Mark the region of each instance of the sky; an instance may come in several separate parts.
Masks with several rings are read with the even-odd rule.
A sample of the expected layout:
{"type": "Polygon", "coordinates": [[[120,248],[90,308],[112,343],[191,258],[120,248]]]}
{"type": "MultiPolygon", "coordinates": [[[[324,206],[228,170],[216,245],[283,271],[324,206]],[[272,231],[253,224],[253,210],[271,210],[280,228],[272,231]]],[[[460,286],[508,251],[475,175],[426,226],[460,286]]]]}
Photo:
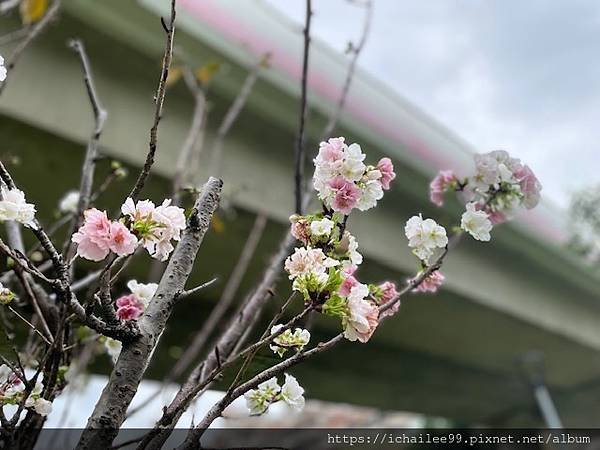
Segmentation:
{"type": "MultiPolygon", "coordinates": [[[[493,0],[483,1],[461,0],[375,0],[371,34],[359,61],[361,68],[373,74],[482,152],[501,148],[522,159],[535,171],[544,186],[543,197],[560,206],[567,206],[572,192],[600,182],[600,77],[600,2],[593,0],[493,0]]],[[[343,52],[350,40],[359,40],[365,10],[345,0],[313,0],[313,35],[343,52]]],[[[300,23],[304,20],[305,0],[266,0],[272,5],[300,23]]]]}

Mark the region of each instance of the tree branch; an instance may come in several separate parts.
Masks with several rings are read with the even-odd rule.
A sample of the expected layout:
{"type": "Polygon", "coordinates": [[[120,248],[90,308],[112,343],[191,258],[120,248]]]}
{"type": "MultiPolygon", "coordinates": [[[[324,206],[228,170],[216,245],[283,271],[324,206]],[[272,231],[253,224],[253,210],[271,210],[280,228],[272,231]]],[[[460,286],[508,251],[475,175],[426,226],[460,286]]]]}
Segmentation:
{"type": "MultiPolygon", "coordinates": [[[[83,43],[79,40],[76,39],[69,41],[68,45],[79,57],[82,66],[84,82],[93,112],[95,124],[87,146],[85,157],[82,168],[82,172],[79,191],[79,198],[77,206],[77,211],[73,218],[70,236],[78,229],[83,220],[83,213],[88,207],[91,200],[94,177],[95,166],[98,155],[99,140],[107,117],[107,113],[100,101],[98,96],[93,78],[91,67],[83,43]]],[[[73,257],[75,249],[75,245],[69,241],[68,249],[65,253],[65,258],[68,262],[73,257]]]]}
{"type": "Polygon", "coordinates": [[[138,321],[141,334],[138,338],[123,344],[122,350],[111,374],[110,378],[99,399],[78,444],[77,449],[88,449],[109,448],[125,418],[126,412],[147,367],[149,360],[176,302],[177,293],[183,291],[204,236],[210,225],[210,219],[219,202],[223,182],[211,177],[206,184],[188,220],[188,225],[175,249],[154,296],[145,312],[138,321]]]}
{"type": "Polygon", "coordinates": [[[364,6],[366,9],[362,33],[359,42],[356,46],[351,45],[352,56],[340,96],[334,110],[330,116],[329,120],[323,130],[322,135],[322,141],[330,138],[339,120],[341,113],[345,106],[356,68],[358,59],[365,45],[370,32],[370,28],[372,20],[373,5],[372,0],[366,0],[364,6]]]}
{"type": "Polygon", "coordinates": [[[304,152],[305,126],[307,111],[307,87],[309,54],[310,44],[310,30],[312,13],[311,4],[311,0],[306,0],[306,11],[304,33],[304,49],[301,88],[301,97],[298,132],[296,141],[294,158],[295,172],[294,178],[295,180],[295,211],[298,215],[302,213],[302,197],[303,187],[304,167],[305,163],[304,158],[304,152]]]}
{"type": "Polygon", "coordinates": [[[268,53],[260,60],[248,74],[239,92],[223,118],[215,136],[211,151],[210,173],[221,176],[221,170],[224,139],[239,116],[245,105],[259,76],[261,70],[267,63],[269,56],[268,53]]]}
{"type": "Polygon", "coordinates": [[[7,77],[3,82],[0,82],[0,95],[1,95],[11,77],[7,75],[13,70],[21,55],[26,49],[45,29],[56,15],[60,8],[61,0],[54,0],[42,18],[38,22],[31,26],[23,40],[17,45],[6,65],[7,77]]]}
{"type": "MultiPolygon", "coordinates": [[[[147,154],[145,162],[136,182],[129,195],[132,199],[136,200],[143,188],[153,165],[158,143],[158,129],[162,114],[166,91],[166,84],[173,54],[173,46],[175,29],[176,9],[176,0],[171,0],[171,9],[170,26],[165,28],[167,36],[167,41],[162,63],[161,73],[155,99],[156,106],[154,117],[154,122],[150,131],[149,150],[147,154]]],[[[162,17],[160,21],[164,24],[162,17]]]]}
{"type": "Polygon", "coordinates": [[[266,217],[261,214],[256,217],[254,225],[247,239],[239,259],[230,276],[219,300],[215,306],[199,331],[194,337],[191,344],[187,347],[184,353],[179,359],[170,374],[168,375],[167,380],[177,379],[190,365],[195,359],[204,345],[235,299],[235,295],[251,261],[266,224],[266,217]]]}

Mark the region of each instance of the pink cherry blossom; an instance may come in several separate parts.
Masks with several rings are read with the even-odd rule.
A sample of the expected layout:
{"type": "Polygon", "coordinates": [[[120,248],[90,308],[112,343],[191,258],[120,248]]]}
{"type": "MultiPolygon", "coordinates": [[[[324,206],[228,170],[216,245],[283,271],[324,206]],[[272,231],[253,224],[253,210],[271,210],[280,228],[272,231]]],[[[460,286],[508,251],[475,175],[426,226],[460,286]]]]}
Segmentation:
{"type": "MultiPolygon", "coordinates": [[[[382,293],[380,300],[381,304],[384,305],[391,301],[398,299],[399,295],[396,284],[390,281],[386,281],[378,286],[382,293]]],[[[391,316],[395,314],[399,309],[400,305],[400,301],[396,301],[391,307],[381,313],[381,317],[391,316]]]]}
{"type": "Polygon", "coordinates": [[[357,269],[357,266],[351,265],[343,270],[344,279],[338,291],[339,295],[346,297],[350,294],[352,288],[360,283],[358,281],[353,275],[357,269]]]}
{"type": "Polygon", "coordinates": [[[116,300],[117,311],[116,312],[118,318],[125,321],[130,320],[134,320],[141,316],[144,310],[144,304],[133,294],[123,296],[116,300]]]}
{"type": "Polygon", "coordinates": [[[374,303],[365,299],[369,292],[368,287],[363,284],[359,284],[352,288],[348,298],[348,313],[343,323],[344,329],[344,335],[348,340],[353,341],[358,340],[363,343],[367,342],[373,334],[379,323],[379,309],[374,303]]]}
{"type": "Polygon", "coordinates": [[[292,215],[290,218],[291,225],[290,230],[291,234],[298,240],[307,245],[310,241],[310,225],[306,219],[301,216],[297,215],[292,215]]]}
{"type": "Polygon", "coordinates": [[[109,249],[119,256],[124,256],[132,254],[136,249],[138,241],[136,237],[120,222],[117,221],[110,224],[110,236],[109,249]]]}
{"type": "Polygon", "coordinates": [[[444,193],[448,188],[449,184],[457,179],[454,173],[450,169],[445,171],[440,171],[436,176],[430,183],[430,198],[431,202],[438,206],[443,206],[443,197],[444,193]]]}
{"type": "Polygon", "coordinates": [[[348,215],[358,202],[360,195],[360,190],[354,183],[347,180],[341,176],[338,176],[329,181],[329,187],[333,190],[334,196],[332,203],[333,210],[348,215]]]}
{"type": "Polygon", "coordinates": [[[439,271],[435,271],[426,277],[420,284],[420,285],[413,289],[413,292],[420,292],[424,293],[428,292],[433,293],[437,292],[438,288],[442,286],[443,282],[445,279],[444,275],[439,271]]]}
{"type": "Polygon", "coordinates": [[[391,181],[393,181],[396,177],[394,170],[393,164],[390,158],[384,157],[378,162],[377,167],[381,174],[381,178],[379,180],[385,190],[389,190],[391,181]]]}
{"type": "Polygon", "coordinates": [[[523,196],[524,194],[523,204],[527,209],[531,209],[538,205],[540,197],[540,192],[542,188],[541,184],[531,169],[526,164],[513,173],[514,176],[519,182],[523,196]]]}
{"type": "Polygon", "coordinates": [[[326,142],[321,142],[317,159],[318,161],[329,162],[329,163],[341,160],[343,156],[343,152],[345,144],[345,137],[339,137],[337,138],[331,138],[326,142]]]}
{"type": "Polygon", "coordinates": [[[77,250],[77,254],[83,258],[94,261],[100,261],[107,257],[110,250],[110,234],[111,224],[105,212],[92,208],[84,212],[84,223],[72,237],[72,241],[78,244],[77,250]]]}
{"type": "Polygon", "coordinates": [[[72,241],[78,244],[77,249],[77,254],[81,257],[93,261],[102,261],[109,254],[110,250],[107,243],[102,244],[100,245],[91,240],[84,232],[78,231],[72,235],[72,241]]]}

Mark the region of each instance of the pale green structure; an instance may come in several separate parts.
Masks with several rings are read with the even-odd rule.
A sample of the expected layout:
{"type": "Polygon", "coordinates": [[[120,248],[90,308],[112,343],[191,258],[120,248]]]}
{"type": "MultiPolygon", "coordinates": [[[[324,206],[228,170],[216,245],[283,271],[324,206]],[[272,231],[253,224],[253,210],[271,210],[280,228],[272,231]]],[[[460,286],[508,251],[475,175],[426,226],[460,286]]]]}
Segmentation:
{"type": "MultiPolygon", "coordinates": [[[[443,270],[448,280],[441,295],[408,298],[397,317],[384,325],[370,344],[348,343],[296,370],[310,397],[415,411],[448,417],[461,423],[518,424],[540,423],[531,394],[519,374],[514,361],[527,350],[538,349],[546,354],[548,384],[566,425],[595,427],[600,410],[600,279],[563,250],[560,214],[545,206],[522,219],[495,229],[490,245],[467,240],[449,256],[443,270]]],[[[93,123],[77,60],[64,43],[73,36],[84,40],[95,72],[98,91],[110,114],[101,141],[103,153],[138,167],[145,156],[164,38],[157,14],[167,15],[167,0],[65,0],[61,18],[24,54],[0,100],[0,153],[21,156],[26,163],[15,171],[38,204],[54,204],[64,190],[75,186],[81,154],[93,123]]],[[[212,82],[208,96],[211,105],[207,142],[211,140],[219,119],[234,97],[248,70],[265,50],[273,53],[271,67],[263,74],[238,122],[226,140],[223,176],[229,197],[238,209],[249,212],[264,210],[272,220],[264,249],[252,272],[258,273],[279,237],[292,209],[292,152],[297,120],[301,34],[258,0],[180,0],[176,48],[189,64],[201,65],[212,59],[226,62],[224,71],[212,82]]],[[[388,154],[394,161],[399,179],[375,211],[354,216],[350,223],[368,260],[361,276],[371,282],[393,277],[401,281],[415,271],[417,264],[407,248],[402,227],[409,216],[420,212],[446,224],[459,218],[458,202],[437,210],[427,202],[427,183],[437,169],[447,166],[466,173],[471,164],[470,146],[360,70],[353,83],[347,112],[343,113],[339,133],[360,142],[372,160],[388,154]]],[[[332,109],[346,72],[347,59],[315,41],[312,52],[310,137],[314,149],[327,113],[332,109]]],[[[168,179],[191,118],[192,100],[182,85],[169,90],[154,172],[168,179]]],[[[242,212],[238,226],[227,223],[225,232],[210,239],[197,262],[199,279],[232,265],[250,223],[248,214],[242,212]]],[[[0,35],[18,27],[16,18],[0,19],[0,35]]],[[[336,332],[337,324],[323,319],[316,334],[336,332]]],[[[148,195],[164,190],[165,182],[156,180],[148,195]]],[[[214,289],[204,302],[218,299],[219,289],[214,289]]],[[[198,183],[209,174],[199,170],[198,183]]],[[[205,315],[199,313],[189,332],[205,315]]],[[[10,49],[0,47],[0,54],[9,55],[10,49]]],[[[167,354],[160,362],[171,363],[167,354]]]]}

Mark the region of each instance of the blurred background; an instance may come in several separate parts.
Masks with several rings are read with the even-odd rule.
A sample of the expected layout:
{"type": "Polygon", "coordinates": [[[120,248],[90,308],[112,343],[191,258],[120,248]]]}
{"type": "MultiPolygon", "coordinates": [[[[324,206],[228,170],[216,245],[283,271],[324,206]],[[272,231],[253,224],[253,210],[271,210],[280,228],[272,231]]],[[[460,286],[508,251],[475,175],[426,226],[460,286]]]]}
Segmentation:
{"type": "MultiPolygon", "coordinates": [[[[364,281],[405,280],[418,269],[405,241],[403,223],[418,212],[448,227],[456,223],[462,205],[454,200],[437,209],[428,200],[428,182],[439,169],[452,169],[465,176],[473,169],[472,154],[502,148],[530,165],[543,184],[543,205],[494,230],[491,244],[467,241],[449,256],[443,269],[447,282],[438,296],[414,295],[404,301],[399,315],[384,324],[369,344],[348,343],[293,370],[312,402],[300,416],[278,412],[234,423],[336,426],[407,426],[445,424],[460,425],[525,426],[562,423],[572,427],[596,426],[600,402],[600,280],[596,262],[599,225],[597,188],[598,149],[595,134],[600,98],[597,92],[600,6],[591,0],[570,2],[518,1],[471,2],[374,0],[368,35],[335,134],[360,143],[370,160],[391,156],[399,177],[376,211],[352,217],[349,225],[358,238],[366,261],[358,274],[364,281]]],[[[175,58],[161,127],[156,165],[145,195],[156,202],[171,194],[179,154],[194,118],[195,98],[183,81],[190,68],[206,97],[205,125],[194,143],[195,158],[186,166],[184,186],[199,186],[209,174],[224,177],[225,199],[200,253],[189,285],[217,277],[220,281],[177,307],[136,401],[149,397],[180,360],[228,285],[249,236],[256,237],[256,246],[225,313],[207,343],[228,323],[283,237],[293,205],[292,157],[298,117],[303,41],[304,1],[294,0],[180,0],[175,58]],[[249,75],[257,75],[238,118],[224,137],[219,128],[249,75]]],[[[78,185],[83,154],[93,123],[78,60],[65,43],[76,36],[85,42],[101,99],[109,114],[101,141],[98,184],[114,175],[116,168],[130,172],[128,178],[115,180],[97,204],[116,212],[145,158],[164,39],[158,16],[168,16],[168,0],[64,0],[60,16],[21,58],[0,101],[0,155],[39,210],[43,224],[60,221],[57,206],[64,193],[78,185]]],[[[313,0],[314,18],[308,82],[309,114],[307,149],[314,155],[324,127],[335,109],[369,13],[364,1],[313,0]]],[[[85,393],[70,399],[82,402],[70,419],[51,423],[77,426],[93,403],[111,366],[110,358],[94,347],[90,357],[92,378],[79,386],[85,393]]],[[[14,47],[23,20],[17,12],[0,16],[0,54],[6,57],[14,47]]],[[[152,281],[160,269],[142,254],[129,267],[125,280],[152,281]]],[[[313,328],[314,342],[338,332],[335,321],[319,317],[313,328]]],[[[264,323],[286,297],[290,286],[284,279],[260,321],[264,323]]],[[[253,370],[273,364],[275,357],[265,349],[253,370]]],[[[138,418],[137,426],[150,425],[158,410],[138,418]]],[[[243,416],[243,404],[227,412],[234,419],[243,416]]],[[[75,408],[64,398],[63,410],[75,408]]],[[[188,368],[174,377],[180,381],[188,368]]],[[[193,358],[201,361],[202,348],[193,358]]]]}

